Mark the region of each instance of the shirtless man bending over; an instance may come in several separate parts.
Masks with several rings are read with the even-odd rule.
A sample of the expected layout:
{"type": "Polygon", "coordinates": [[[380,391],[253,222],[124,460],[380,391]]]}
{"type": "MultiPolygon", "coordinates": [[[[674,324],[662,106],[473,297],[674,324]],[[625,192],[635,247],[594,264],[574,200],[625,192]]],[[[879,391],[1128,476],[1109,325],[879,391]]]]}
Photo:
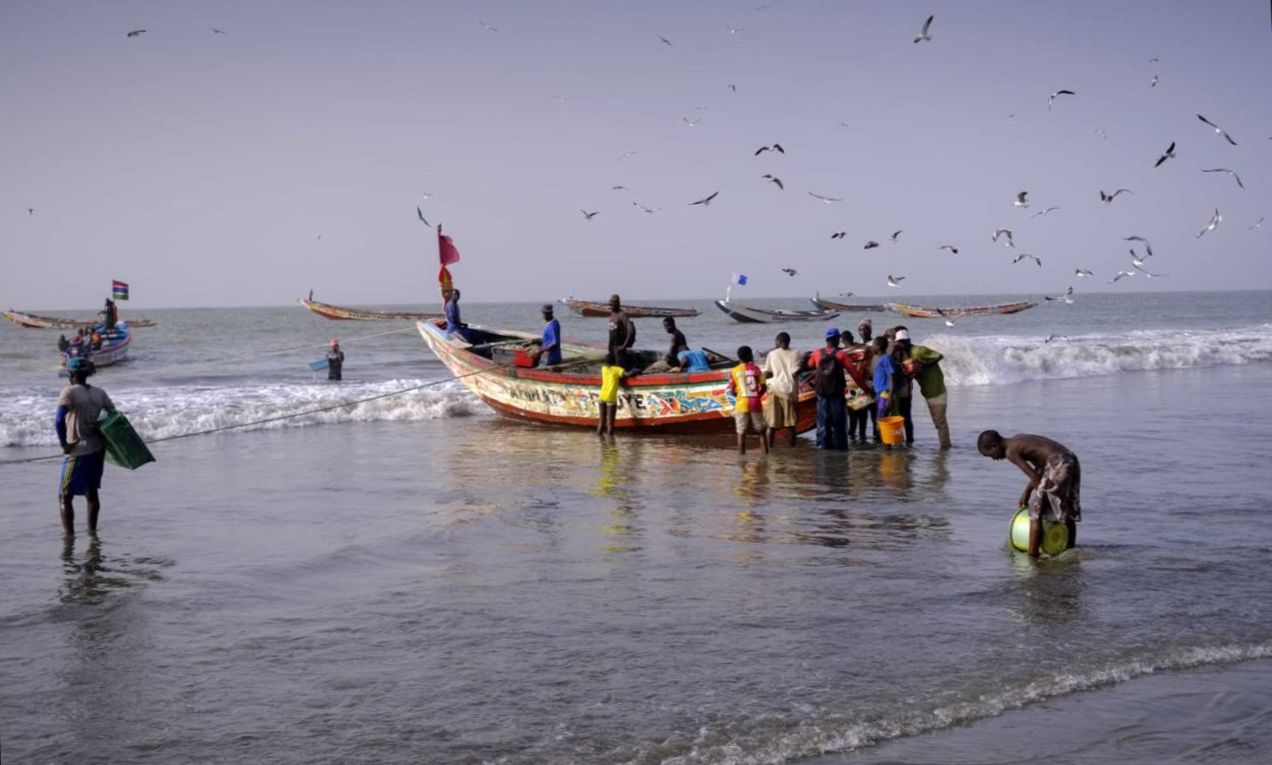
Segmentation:
{"type": "Polygon", "coordinates": [[[1065,524],[1068,529],[1068,548],[1076,546],[1076,523],[1081,520],[1080,494],[1080,466],[1076,455],[1062,444],[1042,436],[1023,433],[1004,439],[996,430],[986,430],[978,438],[978,449],[980,453],[995,460],[1007,459],[1018,467],[1030,478],[1020,499],[1019,506],[1028,507],[1030,520],[1029,546],[1028,555],[1037,559],[1042,535],[1042,514],[1046,511],[1055,522],[1065,524]]]}

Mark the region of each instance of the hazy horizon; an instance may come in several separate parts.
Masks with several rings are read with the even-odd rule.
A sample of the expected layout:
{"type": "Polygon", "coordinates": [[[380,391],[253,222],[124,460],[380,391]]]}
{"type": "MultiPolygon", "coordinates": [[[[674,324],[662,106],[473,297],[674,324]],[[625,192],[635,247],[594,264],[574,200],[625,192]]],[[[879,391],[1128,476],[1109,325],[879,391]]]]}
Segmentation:
{"type": "Polygon", "coordinates": [[[444,223],[463,256],[452,270],[469,303],[601,299],[616,291],[637,303],[722,297],[731,271],[749,275],[734,299],[797,299],[845,292],[904,302],[918,295],[1056,295],[1071,285],[1080,292],[1228,291],[1272,288],[1268,228],[1250,228],[1272,208],[1272,187],[1257,168],[1272,168],[1272,14],[1267,2],[1077,2],[1054,6],[1000,2],[819,2],[648,3],[638,7],[580,2],[263,4],[9,2],[0,7],[0,97],[12,118],[0,140],[0,253],[6,275],[0,305],[31,311],[99,308],[113,278],[131,283],[126,312],[160,307],[281,307],[314,289],[317,299],[345,305],[436,304],[436,233],[415,218],[417,204],[431,223],[444,223]],[[1106,283],[1120,269],[1130,269],[1130,234],[1153,240],[1147,275],[1106,283]],[[1015,231],[1016,250],[989,241],[999,226],[1015,231]],[[929,13],[935,15],[930,42],[912,42],[929,13]],[[1235,147],[1197,119],[1199,113],[1232,134],[1235,147]],[[1216,207],[1224,222],[1198,238],[1216,207]],[[1038,255],[1044,265],[1010,261],[1021,252],[1038,255]],[[1098,191],[1133,190],[1105,205],[1098,191]],[[906,277],[899,290],[884,286],[888,274],[906,277]],[[1178,156],[1152,166],[1172,141],[1178,156]],[[823,205],[808,192],[844,199],[823,205]],[[1027,189],[1030,208],[1011,205],[1027,189]],[[710,206],[688,204],[719,191],[710,206]]]}

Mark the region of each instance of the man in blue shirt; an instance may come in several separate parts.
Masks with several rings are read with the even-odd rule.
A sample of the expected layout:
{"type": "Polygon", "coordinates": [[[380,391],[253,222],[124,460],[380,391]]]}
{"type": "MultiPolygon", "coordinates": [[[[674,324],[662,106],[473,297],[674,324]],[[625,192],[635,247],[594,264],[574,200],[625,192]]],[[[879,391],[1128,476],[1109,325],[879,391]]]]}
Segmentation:
{"type": "Polygon", "coordinates": [[[446,322],[447,335],[454,334],[466,341],[471,342],[467,326],[461,319],[459,302],[461,294],[458,289],[451,289],[447,297],[444,308],[444,315],[446,322]]]}
{"type": "Polygon", "coordinates": [[[687,349],[679,352],[677,358],[682,371],[687,373],[704,372],[710,371],[709,361],[707,355],[703,349],[687,349]]]}
{"type": "Polygon", "coordinates": [[[559,321],[554,318],[554,310],[552,304],[545,304],[540,308],[545,323],[539,348],[535,353],[535,363],[547,366],[559,365],[562,361],[561,344],[561,330],[559,321]]]}

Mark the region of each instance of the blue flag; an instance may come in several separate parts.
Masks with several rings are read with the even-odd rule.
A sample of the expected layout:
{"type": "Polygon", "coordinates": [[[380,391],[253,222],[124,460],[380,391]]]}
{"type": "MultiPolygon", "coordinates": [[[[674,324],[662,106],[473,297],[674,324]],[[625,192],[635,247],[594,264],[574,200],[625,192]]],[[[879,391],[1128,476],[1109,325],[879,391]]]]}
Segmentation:
{"type": "Polygon", "coordinates": [[[743,286],[747,284],[748,278],[745,274],[733,273],[731,276],[731,283],[736,285],[743,286]]]}

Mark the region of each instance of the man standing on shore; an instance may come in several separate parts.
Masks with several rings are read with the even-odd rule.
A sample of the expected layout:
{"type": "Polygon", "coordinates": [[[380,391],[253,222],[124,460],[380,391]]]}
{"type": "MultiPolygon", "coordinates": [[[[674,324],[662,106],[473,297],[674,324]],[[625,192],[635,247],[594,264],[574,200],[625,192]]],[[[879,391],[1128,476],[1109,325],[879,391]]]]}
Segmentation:
{"type": "Polygon", "coordinates": [[[1081,521],[1080,491],[1081,471],[1077,456],[1064,445],[1045,437],[1029,434],[1020,434],[1004,439],[997,431],[988,430],[981,433],[977,443],[980,453],[995,460],[1008,459],[1030,478],[1017,506],[1029,508],[1030,527],[1028,555],[1037,559],[1041,542],[1043,513],[1047,513],[1053,522],[1066,524],[1069,532],[1068,549],[1076,546],[1076,523],[1081,521]]]}
{"type": "Polygon", "coordinates": [[[114,404],[104,390],[88,385],[87,378],[95,373],[95,366],[86,358],[76,356],[67,359],[67,370],[70,384],[60,392],[55,419],[55,428],[58,440],[65,457],[60,479],[59,500],[63,531],[68,537],[74,534],[73,496],[87,496],[87,522],[90,535],[96,533],[100,508],[99,489],[104,468],[105,445],[98,426],[98,419],[103,411],[115,411],[114,404]]]}
{"type": "Polygon", "coordinates": [[[940,364],[943,354],[925,346],[912,344],[907,331],[897,332],[896,343],[907,371],[919,384],[920,391],[927,403],[933,424],[938,434],[939,445],[942,450],[952,448],[946,415],[948,402],[947,390],[940,364]]]}

